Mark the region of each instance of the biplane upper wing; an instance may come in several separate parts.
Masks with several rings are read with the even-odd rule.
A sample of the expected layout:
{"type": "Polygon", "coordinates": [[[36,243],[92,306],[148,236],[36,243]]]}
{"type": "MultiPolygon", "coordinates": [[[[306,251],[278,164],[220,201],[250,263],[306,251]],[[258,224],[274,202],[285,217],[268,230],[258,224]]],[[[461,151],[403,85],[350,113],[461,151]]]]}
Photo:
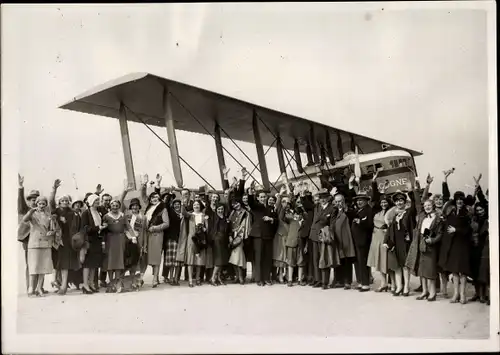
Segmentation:
{"type": "Polygon", "coordinates": [[[285,149],[293,150],[295,139],[299,141],[301,153],[306,151],[306,142],[310,137],[311,125],[318,141],[324,142],[326,129],[330,134],[333,149],[337,158],[343,158],[338,156],[337,141],[337,134],[341,135],[343,151],[347,153],[350,149],[352,134],[361,154],[382,151],[382,144],[390,145],[393,149],[403,149],[417,156],[423,153],[418,151],[359,135],[354,132],[347,132],[306,119],[210,91],[147,73],[134,73],[106,83],[76,97],[60,108],[86,113],[116,118],[119,117],[120,101],[136,114],[127,114],[127,120],[164,127],[163,91],[166,86],[172,95],[171,106],[176,129],[203,134],[213,134],[215,122],[218,122],[223,132],[222,137],[227,135],[235,140],[246,142],[255,142],[252,127],[253,109],[261,119],[260,130],[263,145],[270,146],[275,140],[278,131],[285,149]]]}

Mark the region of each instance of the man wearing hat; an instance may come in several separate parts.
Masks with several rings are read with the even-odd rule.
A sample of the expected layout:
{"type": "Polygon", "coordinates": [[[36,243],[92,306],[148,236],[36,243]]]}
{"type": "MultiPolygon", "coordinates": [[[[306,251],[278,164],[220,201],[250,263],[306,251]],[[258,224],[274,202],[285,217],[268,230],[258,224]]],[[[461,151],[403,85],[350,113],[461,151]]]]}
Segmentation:
{"type": "Polygon", "coordinates": [[[314,211],[313,219],[309,235],[312,247],[309,251],[310,255],[310,265],[312,269],[313,281],[312,285],[314,288],[318,288],[322,287],[322,281],[319,268],[320,247],[319,238],[320,231],[326,226],[329,226],[331,218],[336,214],[336,209],[330,200],[330,196],[329,192],[326,188],[322,188],[316,194],[319,199],[319,203],[315,206],[314,211]]]}
{"type": "Polygon", "coordinates": [[[371,207],[369,206],[370,196],[365,192],[361,192],[353,199],[357,206],[356,212],[352,222],[351,230],[355,248],[356,250],[356,263],[355,267],[357,280],[361,286],[360,291],[365,292],[370,290],[370,278],[371,276],[370,269],[367,265],[368,257],[374,225],[373,224],[373,213],[371,207]]]}
{"type": "MultiPolygon", "coordinates": [[[[19,222],[18,229],[18,241],[22,243],[25,254],[26,272],[26,288],[29,289],[29,279],[28,260],[27,256],[30,227],[29,223],[22,222],[22,219],[26,213],[28,213],[32,208],[36,208],[36,199],[40,196],[40,192],[37,190],[32,190],[25,199],[24,192],[24,177],[18,175],[19,188],[18,189],[18,218],[19,222]]],[[[48,293],[43,288],[42,286],[42,293],[48,293]]],[[[35,279],[35,284],[37,281],[35,279]]]]}

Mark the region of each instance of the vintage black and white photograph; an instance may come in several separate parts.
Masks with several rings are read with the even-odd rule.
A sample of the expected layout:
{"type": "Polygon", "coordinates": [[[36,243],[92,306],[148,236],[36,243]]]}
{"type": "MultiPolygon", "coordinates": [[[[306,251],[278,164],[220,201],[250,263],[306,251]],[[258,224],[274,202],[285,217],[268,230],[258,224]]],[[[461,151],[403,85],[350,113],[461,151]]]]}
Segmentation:
{"type": "Polygon", "coordinates": [[[2,6],[2,264],[3,352],[19,353],[354,352],[499,351],[496,26],[494,1],[452,1],[442,2],[303,3],[11,4],[2,6]]]}

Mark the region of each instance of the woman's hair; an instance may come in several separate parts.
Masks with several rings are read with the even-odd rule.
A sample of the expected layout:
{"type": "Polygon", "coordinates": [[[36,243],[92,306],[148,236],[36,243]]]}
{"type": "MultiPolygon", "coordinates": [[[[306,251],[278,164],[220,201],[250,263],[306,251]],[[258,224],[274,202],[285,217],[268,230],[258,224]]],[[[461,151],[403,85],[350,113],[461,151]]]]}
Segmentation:
{"type": "Polygon", "coordinates": [[[48,204],[48,199],[44,196],[38,196],[36,199],[35,204],[37,204],[42,201],[45,201],[46,205],[48,204]]]}
{"type": "Polygon", "coordinates": [[[156,195],[157,195],[160,200],[160,194],[157,192],[155,191],[151,193],[150,194],[148,197],[148,201],[151,201],[152,197],[156,195]]]}
{"type": "Polygon", "coordinates": [[[424,204],[428,202],[431,203],[433,208],[435,208],[436,207],[434,198],[430,198],[426,199],[423,203],[424,204]]]}
{"type": "Polygon", "coordinates": [[[114,203],[118,204],[119,208],[121,208],[121,202],[119,200],[115,199],[113,199],[110,203],[110,205],[114,203]]]}

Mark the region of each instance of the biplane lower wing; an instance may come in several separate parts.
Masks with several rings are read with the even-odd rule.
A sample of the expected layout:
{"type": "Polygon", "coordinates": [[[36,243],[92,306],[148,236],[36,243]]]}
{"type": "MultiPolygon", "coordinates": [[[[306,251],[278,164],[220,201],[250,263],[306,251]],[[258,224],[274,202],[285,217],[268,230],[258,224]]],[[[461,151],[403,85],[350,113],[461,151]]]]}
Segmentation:
{"type": "MultiPolygon", "coordinates": [[[[165,127],[164,104],[164,92],[166,88],[171,96],[171,108],[176,130],[181,130],[196,133],[213,135],[216,121],[219,124],[223,137],[229,137],[234,140],[254,143],[253,121],[254,113],[258,117],[262,144],[266,146],[271,146],[279,133],[284,149],[293,151],[295,140],[299,142],[299,152],[307,152],[306,143],[314,137],[318,141],[313,144],[325,144],[325,129],[329,134],[332,142],[324,146],[338,147],[337,140],[340,133],[342,152],[350,151],[352,136],[361,153],[381,152],[383,143],[397,149],[405,149],[415,156],[421,155],[421,152],[362,136],[352,132],[347,132],[312,121],[217,93],[147,73],[133,73],[99,86],[76,97],[60,108],[86,113],[115,118],[120,118],[120,101],[134,114],[127,114],[127,121],[142,122],[151,125],[165,127]],[[314,134],[311,138],[311,127],[314,134]]],[[[340,148],[335,149],[335,159],[342,159],[340,148]]]]}

